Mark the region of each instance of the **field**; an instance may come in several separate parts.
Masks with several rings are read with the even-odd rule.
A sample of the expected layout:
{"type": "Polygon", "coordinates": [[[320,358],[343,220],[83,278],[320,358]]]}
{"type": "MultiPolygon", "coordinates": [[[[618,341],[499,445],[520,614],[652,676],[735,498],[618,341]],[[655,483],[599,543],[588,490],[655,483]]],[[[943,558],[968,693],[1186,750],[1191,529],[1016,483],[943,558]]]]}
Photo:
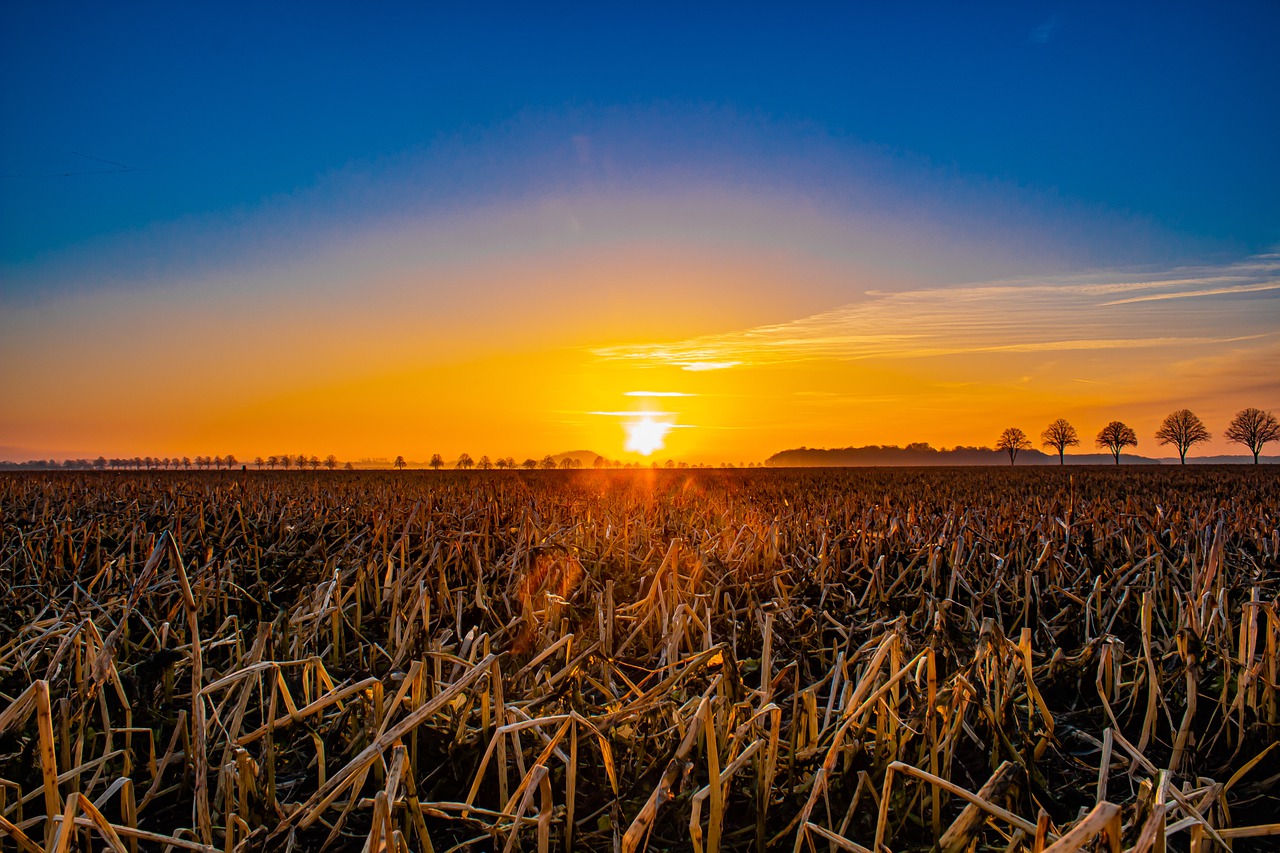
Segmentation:
{"type": "Polygon", "coordinates": [[[368,850],[963,850],[1278,849],[1280,805],[1277,694],[1280,660],[1280,477],[1265,467],[1197,469],[908,469],[727,471],[25,474],[0,476],[0,825],[9,849],[368,850]]]}

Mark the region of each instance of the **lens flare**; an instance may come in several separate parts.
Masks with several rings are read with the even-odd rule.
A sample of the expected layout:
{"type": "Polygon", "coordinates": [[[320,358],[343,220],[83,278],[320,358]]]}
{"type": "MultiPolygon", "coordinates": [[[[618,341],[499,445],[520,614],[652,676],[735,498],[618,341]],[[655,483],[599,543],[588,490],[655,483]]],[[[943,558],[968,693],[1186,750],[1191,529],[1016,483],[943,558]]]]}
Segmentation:
{"type": "Polygon", "coordinates": [[[623,424],[627,437],[625,449],[646,456],[664,447],[664,438],[672,428],[671,423],[664,422],[645,415],[637,420],[628,422],[623,424]]]}

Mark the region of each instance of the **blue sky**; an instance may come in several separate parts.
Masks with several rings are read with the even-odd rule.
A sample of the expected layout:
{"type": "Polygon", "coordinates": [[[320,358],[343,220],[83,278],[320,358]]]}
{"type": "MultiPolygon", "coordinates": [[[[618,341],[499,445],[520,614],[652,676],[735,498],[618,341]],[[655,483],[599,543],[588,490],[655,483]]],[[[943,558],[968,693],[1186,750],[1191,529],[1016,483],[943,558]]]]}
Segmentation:
{"type": "MultiPolygon", "coordinates": [[[[914,167],[995,181],[1125,213],[1190,238],[1220,243],[1224,251],[1255,252],[1280,241],[1280,111],[1275,108],[1280,79],[1280,8],[1273,4],[856,4],[805,7],[645,5],[622,11],[583,5],[464,5],[438,9],[405,4],[212,7],[189,4],[68,5],[7,3],[0,19],[2,99],[0,256],[5,264],[29,262],[91,239],[200,214],[254,209],[264,201],[310,187],[333,172],[489,131],[522,115],[589,116],[611,107],[718,109],[767,123],[826,135],[840,144],[872,146],[914,167]],[[56,178],[39,176],[113,169],[92,156],[146,171],[56,178]]],[[[679,149],[657,155],[679,161],[679,149]]]]}

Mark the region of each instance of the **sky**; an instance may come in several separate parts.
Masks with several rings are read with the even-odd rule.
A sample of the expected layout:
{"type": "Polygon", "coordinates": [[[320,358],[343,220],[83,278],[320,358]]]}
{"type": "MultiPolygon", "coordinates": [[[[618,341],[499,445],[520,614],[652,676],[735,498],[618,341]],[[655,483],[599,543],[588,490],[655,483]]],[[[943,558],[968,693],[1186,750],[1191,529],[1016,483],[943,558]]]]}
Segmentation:
{"type": "Polygon", "coordinates": [[[635,423],[664,442],[652,458],[753,463],[785,448],[876,444],[991,445],[1007,425],[1036,436],[1053,418],[1068,417],[1087,439],[1113,418],[1137,429],[1140,454],[1169,454],[1152,437],[1165,413],[1192,407],[1216,437],[1198,453],[1238,452],[1220,438],[1233,412],[1248,406],[1280,410],[1280,54],[1277,4],[1020,4],[673,5],[370,5],[4,4],[0,22],[0,457],[337,454],[340,458],[530,456],[580,449],[635,461],[635,423]]]}

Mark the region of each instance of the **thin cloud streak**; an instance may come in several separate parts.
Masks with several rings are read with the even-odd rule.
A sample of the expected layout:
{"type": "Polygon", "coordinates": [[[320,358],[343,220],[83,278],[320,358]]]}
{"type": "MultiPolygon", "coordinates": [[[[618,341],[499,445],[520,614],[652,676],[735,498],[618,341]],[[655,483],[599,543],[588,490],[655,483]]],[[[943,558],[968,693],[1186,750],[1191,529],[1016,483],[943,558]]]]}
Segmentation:
{"type": "Polygon", "coordinates": [[[1280,290],[1280,283],[1269,283],[1249,286],[1219,288],[1181,293],[1175,293],[1157,294],[1134,297],[1103,303],[1104,307],[1150,301],[1159,301],[1175,299],[1197,298],[1218,295],[1252,293],[1274,290],[1280,290]]]}
{"type": "Polygon", "coordinates": [[[599,348],[592,352],[605,359],[677,366],[714,365],[721,368],[830,359],[918,358],[973,353],[1020,353],[1086,350],[1094,351],[1194,347],[1251,342],[1274,335],[1280,316],[1280,255],[1268,255],[1225,267],[1176,270],[1170,274],[1107,280],[1098,274],[1040,281],[1005,282],[889,293],[869,293],[867,300],[797,320],[669,343],[599,348]],[[1194,310],[1179,303],[1196,298],[1194,310]]]}

